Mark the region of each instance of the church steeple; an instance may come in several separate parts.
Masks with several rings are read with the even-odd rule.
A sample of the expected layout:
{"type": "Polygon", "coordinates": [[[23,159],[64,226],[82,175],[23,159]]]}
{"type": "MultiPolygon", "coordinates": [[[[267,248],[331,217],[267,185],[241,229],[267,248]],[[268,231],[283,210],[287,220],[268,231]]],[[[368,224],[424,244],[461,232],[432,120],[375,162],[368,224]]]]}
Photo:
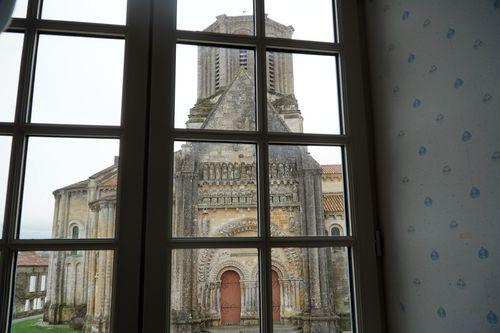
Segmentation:
{"type": "MultiPolygon", "coordinates": [[[[189,119],[185,125],[189,128],[200,128],[208,115],[219,102],[220,98],[243,69],[252,81],[254,80],[255,66],[255,59],[253,50],[242,49],[207,47],[198,47],[198,76],[197,101],[194,107],[190,110],[189,119]]],[[[293,63],[291,54],[283,53],[267,52],[267,76],[268,98],[270,103],[293,132],[302,132],[302,119],[294,93],[293,76],[293,63]]],[[[253,34],[253,15],[233,16],[219,15],[214,23],[203,31],[211,32],[249,35],[253,34]]],[[[272,37],[291,38],[294,28],[281,24],[266,17],[266,29],[272,37]]],[[[248,93],[254,95],[254,88],[250,86],[248,93]]]]}

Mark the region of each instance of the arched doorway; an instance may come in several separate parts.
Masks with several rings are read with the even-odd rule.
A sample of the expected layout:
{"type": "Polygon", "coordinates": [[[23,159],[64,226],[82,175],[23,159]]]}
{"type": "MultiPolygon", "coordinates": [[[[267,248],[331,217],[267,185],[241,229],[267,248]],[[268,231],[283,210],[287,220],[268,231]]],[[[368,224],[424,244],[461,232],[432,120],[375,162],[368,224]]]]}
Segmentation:
{"type": "Polygon", "coordinates": [[[229,270],[222,274],[221,279],[221,325],[239,324],[241,315],[241,298],[240,277],[235,271],[229,270]]]}
{"type": "Polygon", "coordinates": [[[281,318],[280,317],[281,296],[280,291],[280,284],[278,275],[273,269],[272,274],[272,295],[273,317],[273,321],[275,322],[279,322],[281,318]]]}

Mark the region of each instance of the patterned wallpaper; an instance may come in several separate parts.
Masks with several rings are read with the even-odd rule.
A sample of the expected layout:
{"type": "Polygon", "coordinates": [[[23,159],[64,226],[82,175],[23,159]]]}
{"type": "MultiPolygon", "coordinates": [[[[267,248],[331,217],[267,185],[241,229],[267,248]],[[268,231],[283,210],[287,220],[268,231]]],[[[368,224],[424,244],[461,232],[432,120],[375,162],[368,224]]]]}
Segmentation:
{"type": "Polygon", "coordinates": [[[375,124],[380,214],[384,237],[386,298],[390,332],[404,333],[461,332],[500,332],[500,20],[500,0],[366,0],[367,27],[375,124]]]}

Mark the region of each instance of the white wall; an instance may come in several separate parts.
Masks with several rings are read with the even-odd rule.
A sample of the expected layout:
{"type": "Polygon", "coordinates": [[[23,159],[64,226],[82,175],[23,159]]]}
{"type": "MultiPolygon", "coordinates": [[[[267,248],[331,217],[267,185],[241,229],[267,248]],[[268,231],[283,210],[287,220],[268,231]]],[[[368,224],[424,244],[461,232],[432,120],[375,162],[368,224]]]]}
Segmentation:
{"type": "Polygon", "coordinates": [[[500,332],[500,178],[500,0],[366,0],[366,13],[375,125],[380,213],[384,236],[386,297],[390,332],[420,333],[443,332],[500,332]]]}

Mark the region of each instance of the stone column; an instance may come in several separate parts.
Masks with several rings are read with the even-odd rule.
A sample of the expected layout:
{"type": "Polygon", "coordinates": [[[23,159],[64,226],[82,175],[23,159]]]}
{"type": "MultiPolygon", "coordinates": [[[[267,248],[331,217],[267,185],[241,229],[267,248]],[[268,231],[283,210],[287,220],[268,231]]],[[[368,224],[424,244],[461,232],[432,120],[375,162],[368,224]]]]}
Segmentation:
{"type": "MultiPolygon", "coordinates": [[[[106,266],[105,277],[105,289],[104,312],[105,321],[109,321],[111,306],[112,296],[112,290],[113,268],[113,259],[114,255],[113,251],[108,250],[104,253],[106,253],[106,261],[105,268],[106,266]]],[[[116,205],[114,201],[108,202],[107,211],[108,209],[107,230],[107,237],[113,239],[114,235],[115,215],[116,205]]]]}
{"type": "Polygon", "coordinates": [[[216,304],[216,298],[215,291],[216,287],[214,282],[210,282],[209,287],[209,304],[210,312],[213,316],[214,315],[217,313],[216,304]]]}
{"type": "Polygon", "coordinates": [[[248,282],[244,280],[240,280],[240,289],[241,297],[240,301],[241,313],[242,317],[245,316],[246,316],[247,300],[247,288],[246,283],[248,282]]]}
{"type": "MultiPolygon", "coordinates": [[[[97,251],[93,250],[88,252],[87,269],[87,316],[93,317],[95,314],[95,298],[96,276],[96,269],[97,251]]],[[[97,228],[99,209],[99,203],[94,203],[89,206],[90,208],[88,225],[88,229],[87,231],[88,237],[93,238],[97,237],[97,228]]]]}
{"type": "Polygon", "coordinates": [[[218,281],[215,286],[216,305],[216,309],[217,313],[219,316],[220,318],[221,312],[221,298],[220,300],[221,294],[221,283],[222,282],[218,281]]]}

